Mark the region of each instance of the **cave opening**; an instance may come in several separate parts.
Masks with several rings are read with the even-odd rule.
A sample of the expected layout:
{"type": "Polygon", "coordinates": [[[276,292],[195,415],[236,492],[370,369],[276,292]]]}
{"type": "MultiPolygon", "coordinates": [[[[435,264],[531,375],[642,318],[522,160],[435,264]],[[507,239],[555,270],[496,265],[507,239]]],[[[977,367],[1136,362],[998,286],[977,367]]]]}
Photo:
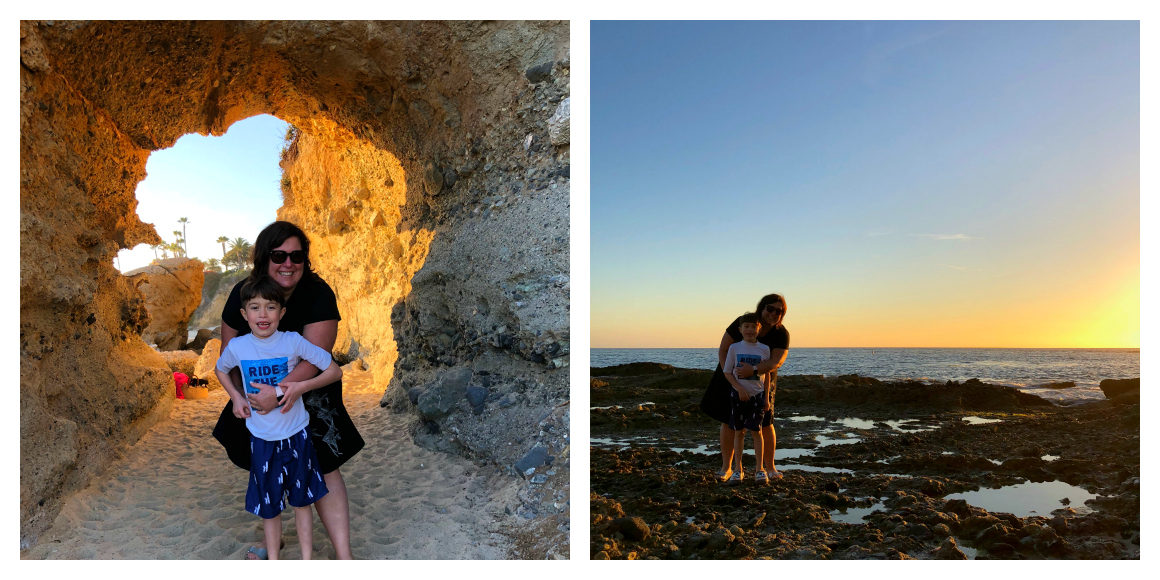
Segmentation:
{"type": "Polygon", "coordinates": [[[142,222],[152,224],[162,240],[159,244],[144,243],[118,252],[115,265],[123,274],[148,265],[154,260],[179,257],[199,259],[209,272],[223,272],[243,267],[247,244],[251,244],[261,228],[275,220],[278,207],[282,205],[280,160],[289,146],[294,132],[290,124],[274,116],[262,114],[235,122],[224,135],[216,137],[191,133],[180,137],[172,147],[153,151],[146,164],[146,176],[136,187],[137,213],[142,222]]]}

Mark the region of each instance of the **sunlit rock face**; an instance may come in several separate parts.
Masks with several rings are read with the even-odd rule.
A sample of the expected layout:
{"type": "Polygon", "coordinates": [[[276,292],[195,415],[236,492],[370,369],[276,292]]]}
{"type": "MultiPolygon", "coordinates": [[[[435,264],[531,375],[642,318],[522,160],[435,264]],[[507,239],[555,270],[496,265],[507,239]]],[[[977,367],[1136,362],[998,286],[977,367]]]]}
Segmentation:
{"type": "Polygon", "coordinates": [[[146,343],[154,345],[160,350],[167,352],[185,347],[190,319],[200,303],[204,278],[204,264],[198,260],[185,258],[170,258],[156,261],[151,265],[125,273],[144,297],[146,309],[150,316],[149,325],[143,330],[141,337],[146,343]]]}
{"type": "Polygon", "coordinates": [[[88,480],[117,447],[133,442],[173,405],[172,376],[163,359],[140,339],[148,319],[141,294],[111,264],[118,249],[161,241],[152,227],[136,218],[134,193],[150,151],[170,146],[184,133],[222,134],[235,120],[270,113],[298,128],[282,159],[285,204],[277,216],[299,224],[311,236],[313,265],[338,294],[343,320],[337,352],[365,360],[385,394],[403,393],[403,403],[391,409],[418,415],[405,393],[434,383],[444,372],[470,370],[468,394],[422,431],[431,444],[510,466],[537,443],[558,455],[565,444],[545,437],[537,423],[567,399],[569,155],[566,104],[569,82],[568,23],[292,22],[54,22],[21,22],[21,537],[29,545],[59,509],[61,498],[88,480]]]}

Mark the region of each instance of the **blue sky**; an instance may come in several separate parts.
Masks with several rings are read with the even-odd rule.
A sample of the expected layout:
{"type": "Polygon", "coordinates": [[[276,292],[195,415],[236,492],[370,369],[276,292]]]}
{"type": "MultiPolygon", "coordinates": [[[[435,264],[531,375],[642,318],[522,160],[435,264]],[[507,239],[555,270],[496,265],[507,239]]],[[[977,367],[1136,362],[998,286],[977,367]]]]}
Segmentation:
{"type": "Polygon", "coordinates": [[[723,326],[770,291],[787,293],[791,314],[786,323],[800,346],[1077,346],[1088,337],[1139,343],[1139,28],[1136,22],[834,22],[592,22],[591,104],[592,346],[716,346],[723,326]],[[1088,318],[1062,320],[1053,309],[1078,300],[1090,305],[1088,318]]]}
{"type": "MultiPolygon", "coordinates": [[[[138,214],[142,221],[153,224],[159,235],[167,242],[175,241],[173,232],[182,229],[177,218],[186,217],[191,221],[185,226],[190,256],[205,259],[222,257],[221,244],[215,242],[220,235],[230,238],[243,237],[252,243],[261,229],[276,219],[276,211],[282,204],[280,186],[281,172],[278,163],[288,124],[270,115],[259,115],[234,123],[222,137],[209,137],[193,134],[183,136],[170,148],[153,152],[147,162],[147,177],[137,186],[138,214]]],[[[145,244],[131,250],[122,250],[119,256],[120,270],[124,272],[147,265],[154,258],[154,252],[145,244]]]]}

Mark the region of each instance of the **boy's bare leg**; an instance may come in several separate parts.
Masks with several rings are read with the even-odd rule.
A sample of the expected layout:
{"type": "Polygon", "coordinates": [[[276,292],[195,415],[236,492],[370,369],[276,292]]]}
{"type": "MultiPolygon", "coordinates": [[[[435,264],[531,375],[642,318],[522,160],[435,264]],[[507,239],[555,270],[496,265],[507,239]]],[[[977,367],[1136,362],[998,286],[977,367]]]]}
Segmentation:
{"type": "Polygon", "coordinates": [[[280,550],[271,547],[276,546],[280,546],[282,528],[280,515],[272,518],[263,519],[263,524],[264,536],[269,560],[278,560],[280,550]]]}
{"type": "Polygon", "coordinates": [[[312,533],[313,515],[312,509],[309,506],[300,508],[296,507],[294,509],[296,531],[298,536],[302,555],[302,560],[311,560],[313,547],[312,533]]]}
{"type": "Polygon", "coordinates": [[[326,530],[331,542],[335,549],[337,559],[344,560],[352,559],[350,544],[349,506],[345,482],[339,470],[335,470],[322,475],[329,492],[313,504],[326,530]]]}
{"type": "Polygon", "coordinates": [[[731,465],[734,451],[735,432],[722,422],[720,434],[720,444],[722,457],[721,472],[727,472],[731,469],[731,465]]]}
{"type": "Polygon", "coordinates": [[[768,426],[763,426],[761,433],[764,445],[764,453],[763,462],[766,469],[770,471],[776,471],[774,460],[776,449],[776,433],[772,424],[768,426]]]}

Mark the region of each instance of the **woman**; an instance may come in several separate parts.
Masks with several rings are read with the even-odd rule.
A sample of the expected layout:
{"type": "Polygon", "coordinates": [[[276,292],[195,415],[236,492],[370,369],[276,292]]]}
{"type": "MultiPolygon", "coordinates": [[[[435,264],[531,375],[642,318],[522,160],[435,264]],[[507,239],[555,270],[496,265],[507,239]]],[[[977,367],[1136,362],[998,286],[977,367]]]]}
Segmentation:
{"type": "MultiPolygon", "coordinates": [[[[773,371],[770,384],[770,408],[763,417],[761,431],[764,442],[762,465],[772,470],[769,475],[775,478],[781,475],[773,468],[776,445],[776,434],[772,425],[774,396],[776,392],[776,371],[784,362],[788,354],[789,334],[782,322],[787,311],[785,298],[778,294],[771,294],[763,297],[758,302],[756,311],[759,317],[758,342],[770,347],[770,358],[755,367],[739,362],[736,371],[738,377],[747,378],[773,371]]],[[[717,475],[721,481],[728,481],[733,474],[735,465],[738,475],[734,479],[738,481],[744,478],[741,463],[743,447],[734,444],[737,432],[729,427],[730,383],[724,378],[723,369],[729,346],[743,338],[740,332],[740,316],[727,327],[721,339],[718,355],[719,362],[701,403],[702,410],[712,418],[722,423],[720,434],[720,443],[722,454],[722,466],[717,475]]]]}
{"type": "MultiPolygon", "coordinates": [[[[335,293],[311,268],[309,257],[309,240],[302,230],[289,222],[276,221],[265,228],[258,236],[253,249],[253,270],[250,277],[271,277],[282,287],[287,297],[286,313],[280,321],[279,330],[298,332],[310,342],[328,351],[333,350],[340,318],[335,293]]],[[[340,381],[306,392],[287,390],[281,402],[287,410],[301,396],[310,416],[310,431],[328,493],[314,505],[340,560],[353,558],[350,549],[349,505],[346,486],[338,467],[363,448],[364,442],[342,403],[342,385],[340,381]]],[[[233,416],[232,401],[224,408],[213,432],[215,438],[224,446],[231,461],[240,468],[249,470],[249,436],[244,421],[233,416]]],[[[234,287],[222,311],[221,342],[222,350],[233,338],[251,332],[241,314],[240,289],[244,280],[234,287]]],[[[248,396],[253,413],[281,412],[278,399],[272,387],[263,387],[260,393],[248,396]]],[[[302,360],[287,377],[285,381],[298,381],[318,375],[318,368],[302,360]]],[[[261,557],[254,549],[246,555],[261,557]]]]}

